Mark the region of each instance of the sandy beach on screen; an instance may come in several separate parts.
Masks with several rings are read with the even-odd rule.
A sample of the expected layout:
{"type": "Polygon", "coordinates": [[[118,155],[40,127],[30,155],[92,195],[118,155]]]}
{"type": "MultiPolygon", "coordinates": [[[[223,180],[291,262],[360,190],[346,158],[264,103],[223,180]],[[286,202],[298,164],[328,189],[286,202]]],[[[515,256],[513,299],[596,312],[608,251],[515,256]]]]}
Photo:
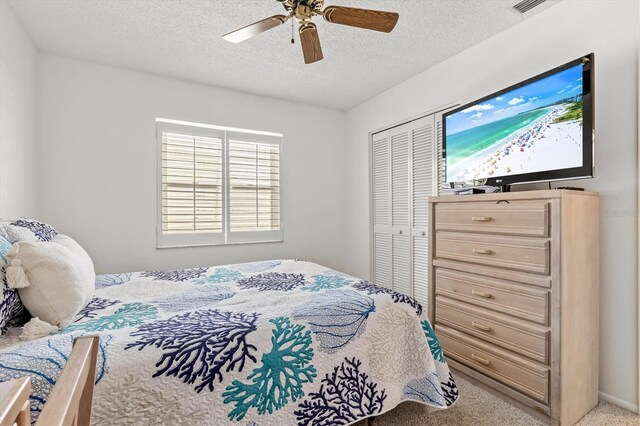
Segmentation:
{"type": "Polygon", "coordinates": [[[526,127],[516,132],[499,142],[458,164],[454,173],[457,181],[466,181],[474,179],[482,179],[494,176],[505,176],[557,169],[582,166],[582,131],[580,121],[563,122],[554,124],[553,120],[564,113],[566,106],[559,106],[549,113],[531,123],[526,127]]]}

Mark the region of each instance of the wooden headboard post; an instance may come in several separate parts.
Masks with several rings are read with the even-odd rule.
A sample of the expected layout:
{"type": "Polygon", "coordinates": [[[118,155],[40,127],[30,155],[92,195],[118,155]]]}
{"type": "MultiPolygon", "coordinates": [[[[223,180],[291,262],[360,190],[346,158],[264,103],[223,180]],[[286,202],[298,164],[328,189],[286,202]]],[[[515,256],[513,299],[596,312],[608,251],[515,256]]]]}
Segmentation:
{"type": "Polygon", "coordinates": [[[0,383],[0,426],[31,426],[29,396],[31,392],[31,381],[29,377],[21,377],[21,378],[0,383]]]}
{"type": "Polygon", "coordinates": [[[99,336],[82,336],[75,339],[70,356],[51,393],[46,404],[37,421],[35,426],[56,425],[74,425],[87,426],[91,424],[92,403],[96,371],[97,358],[99,346],[99,336]]]}

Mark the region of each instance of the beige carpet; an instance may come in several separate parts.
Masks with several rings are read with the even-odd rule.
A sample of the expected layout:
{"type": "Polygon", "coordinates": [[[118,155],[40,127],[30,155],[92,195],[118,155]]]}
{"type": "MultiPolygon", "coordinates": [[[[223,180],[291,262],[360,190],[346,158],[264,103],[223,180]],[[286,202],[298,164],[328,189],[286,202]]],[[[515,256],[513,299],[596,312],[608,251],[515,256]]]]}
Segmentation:
{"type": "MultiPolygon", "coordinates": [[[[455,406],[448,410],[431,412],[424,406],[418,403],[408,402],[402,404],[393,410],[376,418],[374,426],[426,426],[433,425],[444,426],[448,425],[463,426],[467,425],[480,426],[493,426],[506,425],[511,426],[534,425],[544,424],[523,411],[505,402],[501,399],[460,378],[456,378],[461,397],[455,406]]],[[[606,402],[601,401],[598,406],[585,416],[577,425],[584,426],[599,426],[640,425],[640,417],[633,413],[606,402]]],[[[362,421],[355,426],[366,426],[368,422],[362,421]]]]}

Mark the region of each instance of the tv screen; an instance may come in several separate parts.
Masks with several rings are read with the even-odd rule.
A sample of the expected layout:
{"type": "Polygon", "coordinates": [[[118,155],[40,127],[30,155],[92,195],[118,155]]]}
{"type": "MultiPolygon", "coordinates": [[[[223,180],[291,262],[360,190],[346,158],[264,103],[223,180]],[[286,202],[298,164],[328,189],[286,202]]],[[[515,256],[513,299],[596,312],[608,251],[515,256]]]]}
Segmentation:
{"type": "Polygon", "coordinates": [[[588,55],[479,100],[455,109],[444,115],[444,131],[443,154],[445,158],[447,182],[485,181],[490,185],[495,185],[587,177],[593,177],[593,110],[592,83],[593,55],[588,55]]]}

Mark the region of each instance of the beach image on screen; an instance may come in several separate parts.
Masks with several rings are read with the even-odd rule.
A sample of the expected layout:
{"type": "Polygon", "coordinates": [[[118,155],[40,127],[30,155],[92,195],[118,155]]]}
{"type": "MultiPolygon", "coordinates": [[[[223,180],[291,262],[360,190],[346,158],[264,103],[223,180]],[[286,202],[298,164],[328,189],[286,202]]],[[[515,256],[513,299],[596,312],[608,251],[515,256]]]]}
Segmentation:
{"type": "Polygon", "coordinates": [[[577,65],[499,96],[479,103],[446,117],[446,174],[448,182],[459,182],[569,168],[581,167],[583,155],[582,114],[582,65],[577,65]]]}

